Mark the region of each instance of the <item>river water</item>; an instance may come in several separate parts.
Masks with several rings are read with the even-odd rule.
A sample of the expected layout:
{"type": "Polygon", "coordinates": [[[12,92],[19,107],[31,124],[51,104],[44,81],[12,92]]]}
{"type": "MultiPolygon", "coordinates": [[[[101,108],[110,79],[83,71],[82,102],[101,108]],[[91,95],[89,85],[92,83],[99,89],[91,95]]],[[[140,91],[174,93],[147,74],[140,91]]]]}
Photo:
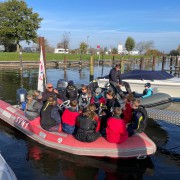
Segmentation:
{"type": "MultiPolygon", "coordinates": [[[[109,180],[132,179],[175,179],[179,179],[180,175],[180,127],[161,121],[155,121],[149,118],[148,127],[145,131],[151,139],[157,144],[157,151],[155,155],[144,160],[137,160],[133,159],[127,160],[122,160],[102,158],[97,158],[78,156],[59,151],[45,147],[32,140],[14,128],[10,126],[1,120],[0,123],[0,151],[17,176],[18,180],[60,180],[58,179],[67,180],[90,180],[97,179],[101,180],[105,179],[109,180]]],[[[16,102],[16,91],[21,85],[28,90],[31,89],[36,89],[38,72],[37,68],[36,69],[24,70],[22,75],[16,70],[0,70],[0,98],[10,103],[15,104],[16,102]]],[[[47,80],[52,83],[55,88],[58,79],[74,80],[75,83],[82,84],[88,84],[90,76],[89,69],[88,67],[81,70],[77,68],[69,69],[65,71],[61,69],[47,69],[47,80]]],[[[111,67],[104,67],[104,69],[95,66],[94,71],[94,77],[105,75],[108,73],[111,67]]],[[[173,103],[170,108],[172,109],[180,107],[180,103],[173,103]]]]}

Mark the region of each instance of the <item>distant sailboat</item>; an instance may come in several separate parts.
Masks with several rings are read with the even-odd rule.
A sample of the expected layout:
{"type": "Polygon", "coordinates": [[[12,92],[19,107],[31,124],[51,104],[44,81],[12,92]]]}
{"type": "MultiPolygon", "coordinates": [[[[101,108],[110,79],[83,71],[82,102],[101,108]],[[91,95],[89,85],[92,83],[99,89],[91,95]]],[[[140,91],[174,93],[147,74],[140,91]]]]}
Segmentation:
{"type": "Polygon", "coordinates": [[[44,59],[42,50],[42,46],[41,48],[40,57],[39,68],[38,81],[38,85],[37,89],[42,92],[44,91],[44,87],[46,83],[46,77],[45,70],[44,59]]]}

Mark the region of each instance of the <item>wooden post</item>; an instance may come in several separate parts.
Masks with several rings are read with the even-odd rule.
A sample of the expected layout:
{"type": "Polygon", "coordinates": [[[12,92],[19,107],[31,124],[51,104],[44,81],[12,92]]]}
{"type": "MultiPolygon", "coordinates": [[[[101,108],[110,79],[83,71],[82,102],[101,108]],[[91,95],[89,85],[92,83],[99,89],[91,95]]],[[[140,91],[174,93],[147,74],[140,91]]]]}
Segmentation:
{"type": "Polygon", "coordinates": [[[143,70],[144,61],[144,57],[142,57],[140,58],[140,62],[139,69],[142,70],[143,70]]]}
{"type": "Polygon", "coordinates": [[[112,66],[114,66],[115,62],[115,58],[113,54],[112,61],[112,66]]]}
{"type": "Polygon", "coordinates": [[[155,70],[156,59],[155,56],[153,56],[152,69],[152,71],[156,71],[155,70]]]}
{"type": "Polygon", "coordinates": [[[176,76],[178,72],[179,75],[179,65],[178,58],[179,56],[177,54],[175,62],[175,74],[174,75],[176,76]]]}
{"type": "Polygon", "coordinates": [[[45,48],[45,44],[44,37],[40,37],[38,38],[39,46],[39,53],[41,50],[41,46],[42,48],[43,56],[45,69],[46,72],[46,57],[45,48]]]}
{"type": "Polygon", "coordinates": [[[164,71],[165,61],[166,63],[166,57],[164,55],[162,58],[162,71],[164,71]]]}
{"type": "Polygon", "coordinates": [[[101,65],[104,66],[104,54],[102,54],[102,58],[101,65]]]}
{"type": "Polygon", "coordinates": [[[82,61],[80,59],[79,64],[79,69],[82,70],[82,61]]]}
{"type": "Polygon", "coordinates": [[[64,70],[68,69],[67,68],[67,59],[65,55],[64,57],[64,70]]]}
{"type": "Polygon", "coordinates": [[[173,57],[171,55],[170,60],[170,74],[172,74],[172,69],[173,61],[173,57]]]}
{"type": "Polygon", "coordinates": [[[102,66],[101,73],[101,78],[103,76],[104,66],[104,54],[102,54],[102,58],[101,65],[102,66]]]}
{"type": "Polygon", "coordinates": [[[20,71],[23,71],[22,58],[22,51],[20,47],[19,57],[20,59],[20,71]]]}
{"type": "Polygon", "coordinates": [[[93,56],[90,56],[90,80],[91,82],[94,78],[94,60],[93,56]]]}
{"type": "Polygon", "coordinates": [[[123,75],[124,71],[124,61],[122,56],[120,63],[121,67],[121,72],[123,75]]]}

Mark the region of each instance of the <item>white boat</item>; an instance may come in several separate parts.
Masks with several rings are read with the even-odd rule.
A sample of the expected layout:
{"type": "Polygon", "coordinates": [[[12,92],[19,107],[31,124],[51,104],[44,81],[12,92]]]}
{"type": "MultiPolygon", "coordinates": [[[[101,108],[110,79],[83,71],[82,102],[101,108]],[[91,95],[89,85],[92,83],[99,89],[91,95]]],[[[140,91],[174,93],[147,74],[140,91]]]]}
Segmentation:
{"type": "Polygon", "coordinates": [[[17,180],[17,178],[15,174],[8,164],[7,163],[1,154],[0,155],[0,180],[17,180]]]}
{"type": "MultiPolygon", "coordinates": [[[[180,78],[175,77],[164,71],[156,71],[138,70],[134,70],[127,73],[123,74],[122,75],[122,79],[130,84],[131,89],[137,93],[141,93],[143,92],[145,83],[149,82],[154,91],[154,93],[164,93],[168,94],[173,98],[180,98],[179,89],[180,91],[180,78]]],[[[98,80],[98,84],[102,87],[108,82],[107,75],[106,77],[99,79],[98,80]]]]}

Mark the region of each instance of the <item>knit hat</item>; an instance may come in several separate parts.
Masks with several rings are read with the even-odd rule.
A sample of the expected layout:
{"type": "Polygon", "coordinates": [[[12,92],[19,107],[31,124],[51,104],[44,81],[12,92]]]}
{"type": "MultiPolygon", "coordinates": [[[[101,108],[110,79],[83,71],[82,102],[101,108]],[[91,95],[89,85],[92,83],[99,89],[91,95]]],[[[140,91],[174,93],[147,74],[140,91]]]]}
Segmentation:
{"type": "Polygon", "coordinates": [[[151,87],[151,83],[147,83],[146,82],[145,87],[151,87]]]}
{"type": "Polygon", "coordinates": [[[71,79],[68,83],[68,86],[74,86],[74,83],[71,79]]]}
{"type": "Polygon", "coordinates": [[[95,93],[101,93],[102,91],[102,89],[98,87],[95,91],[95,93]]]}

